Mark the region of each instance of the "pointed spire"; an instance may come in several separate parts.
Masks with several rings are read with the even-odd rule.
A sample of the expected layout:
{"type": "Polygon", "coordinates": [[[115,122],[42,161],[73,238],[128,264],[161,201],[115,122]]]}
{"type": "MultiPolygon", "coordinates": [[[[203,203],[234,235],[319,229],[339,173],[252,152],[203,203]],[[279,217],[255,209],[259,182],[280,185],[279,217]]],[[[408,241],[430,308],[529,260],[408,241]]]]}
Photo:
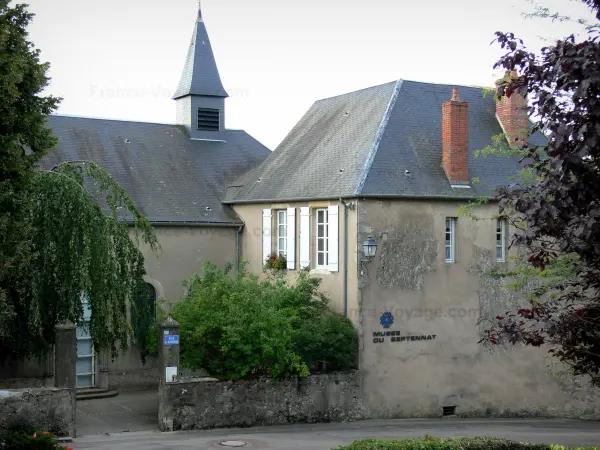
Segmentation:
{"type": "Polygon", "coordinates": [[[190,95],[221,97],[225,98],[229,96],[223,87],[206,27],[202,17],[201,5],[199,1],[199,6],[198,17],[190,44],[186,60],[178,88],[173,98],[175,99],[190,95]]]}

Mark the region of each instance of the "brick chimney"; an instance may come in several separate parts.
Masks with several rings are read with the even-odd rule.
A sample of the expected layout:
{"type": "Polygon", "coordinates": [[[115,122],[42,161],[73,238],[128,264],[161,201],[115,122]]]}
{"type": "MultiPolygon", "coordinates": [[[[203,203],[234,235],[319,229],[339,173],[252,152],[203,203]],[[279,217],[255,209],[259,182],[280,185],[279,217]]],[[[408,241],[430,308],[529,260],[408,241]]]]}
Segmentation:
{"type": "Polygon", "coordinates": [[[469,184],[469,176],[468,165],[469,153],[468,122],[468,103],[460,99],[458,89],[454,87],[453,92],[452,99],[446,102],[442,106],[442,134],[443,168],[451,184],[469,184]]]}
{"type": "MultiPolygon", "coordinates": [[[[504,95],[499,102],[496,102],[496,116],[503,130],[509,144],[510,148],[521,148],[527,145],[529,132],[528,107],[526,98],[512,91],[510,97],[504,95]]],[[[511,79],[518,76],[516,71],[512,70],[510,74],[511,79]]],[[[499,80],[496,82],[497,86],[506,80],[499,80]]]]}

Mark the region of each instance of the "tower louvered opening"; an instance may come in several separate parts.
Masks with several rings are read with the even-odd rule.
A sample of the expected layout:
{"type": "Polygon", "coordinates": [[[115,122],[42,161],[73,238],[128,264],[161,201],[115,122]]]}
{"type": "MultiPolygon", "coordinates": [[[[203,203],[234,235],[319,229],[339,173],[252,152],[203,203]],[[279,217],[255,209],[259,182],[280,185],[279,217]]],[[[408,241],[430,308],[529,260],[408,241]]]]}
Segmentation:
{"type": "Polygon", "coordinates": [[[198,108],[197,125],[197,130],[214,131],[219,131],[220,127],[220,110],[216,109],[198,108]]]}

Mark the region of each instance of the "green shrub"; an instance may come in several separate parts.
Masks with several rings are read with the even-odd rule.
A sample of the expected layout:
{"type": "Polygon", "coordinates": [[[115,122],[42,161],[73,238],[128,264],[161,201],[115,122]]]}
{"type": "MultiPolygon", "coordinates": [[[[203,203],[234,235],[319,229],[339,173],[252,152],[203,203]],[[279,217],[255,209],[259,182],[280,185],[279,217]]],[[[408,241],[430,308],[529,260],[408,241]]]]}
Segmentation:
{"type": "MultiPolygon", "coordinates": [[[[374,440],[363,440],[355,442],[347,446],[338,447],[337,450],[567,450],[570,448],[565,446],[542,444],[522,443],[499,438],[482,437],[468,438],[443,439],[426,436],[425,438],[394,441],[374,440]]],[[[577,447],[578,450],[600,450],[600,447],[577,447]]]]}
{"type": "Polygon", "coordinates": [[[234,278],[230,273],[230,266],[223,270],[211,263],[205,263],[203,275],[193,277],[188,284],[188,296],[173,306],[172,315],[181,325],[180,333],[181,339],[180,357],[182,366],[189,369],[205,369],[213,376],[224,379],[237,379],[261,376],[280,378],[296,375],[305,376],[309,374],[308,364],[313,365],[316,361],[325,360],[331,363],[330,370],[352,367],[356,359],[357,345],[356,331],[350,322],[327,310],[328,299],[318,291],[321,280],[309,276],[307,271],[301,271],[293,286],[280,276],[271,276],[262,282],[257,276],[247,273],[245,263],[234,278]]]}
{"type": "Polygon", "coordinates": [[[229,275],[228,270],[220,270],[212,262],[204,265],[204,276],[195,276],[189,284],[190,295],[174,306],[172,315],[181,325],[181,365],[192,370],[203,368],[216,377],[234,379],[264,375],[277,378],[294,375],[307,375],[308,369],[294,350],[292,339],[292,323],[295,318],[290,308],[281,307],[284,299],[277,287],[266,282],[259,282],[257,278],[248,274],[243,270],[234,278],[229,275]]]}
{"type": "Polygon", "coordinates": [[[144,352],[147,357],[158,357],[158,347],[160,335],[160,326],[168,316],[164,311],[161,304],[157,301],[156,308],[156,319],[150,328],[148,332],[148,337],[145,344],[145,352],[144,352]]]}
{"type": "Polygon", "coordinates": [[[72,450],[71,446],[63,446],[58,444],[53,434],[47,431],[44,431],[37,427],[27,423],[18,423],[14,421],[5,425],[5,428],[0,431],[0,450],[72,450]]]}
{"type": "Polygon", "coordinates": [[[327,371],[344,371],[356,368],[358,359],[358,337],[355,329],[350,320],[340,314],[330,312],[326,312],[312,320],[308,321],[299,327],[294,336],[294,345],[297,353],[301,356],[312,372],[327,371]]]}

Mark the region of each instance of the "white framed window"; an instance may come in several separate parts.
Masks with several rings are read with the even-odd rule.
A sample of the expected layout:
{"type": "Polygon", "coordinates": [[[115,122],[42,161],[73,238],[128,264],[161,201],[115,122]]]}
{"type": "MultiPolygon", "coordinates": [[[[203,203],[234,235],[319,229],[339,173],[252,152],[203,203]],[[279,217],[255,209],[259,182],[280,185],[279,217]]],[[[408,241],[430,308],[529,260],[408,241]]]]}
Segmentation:
{"type": "Polygon", "coordinates": [[[287,242],[288,232],[287,227],[288,223],[287,210],[281,210],[277,212],[277,251],[279,255],[287,256],[287,242]]]}
{"type": "Polygon", "coordinates": [[[499,218],[497,221],[496,230],[496,258],[497,262],[506,262],[507,252],[507,232],[508,226],[507,220],[503,218],[499,218]]]}
{"type": "Polygon", "coordinates": [[[446,263],[454,263],[456,254],[456,218],[446,218],[445,241],[445,259],[446,263]]]}
{"type": "Polygon", "coordinates": [[[329,236],[328,229],[329,225],[328,220],[328,209],[316,209],[317,231],[317,243],[316,268],[327,268],[329,264],[329,236]]]}

